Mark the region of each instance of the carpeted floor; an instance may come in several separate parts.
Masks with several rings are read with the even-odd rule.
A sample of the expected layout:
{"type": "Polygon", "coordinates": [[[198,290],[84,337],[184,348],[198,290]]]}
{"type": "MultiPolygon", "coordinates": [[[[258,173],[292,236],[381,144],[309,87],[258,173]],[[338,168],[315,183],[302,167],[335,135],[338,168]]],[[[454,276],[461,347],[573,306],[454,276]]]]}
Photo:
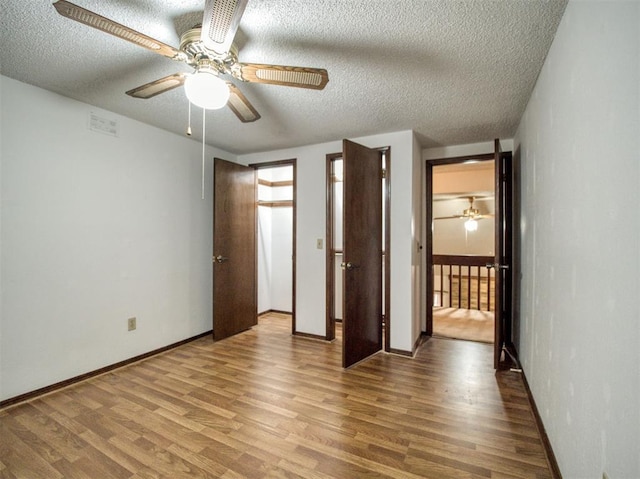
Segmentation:
{"type": "Polygon", "coordinates": [[[433,335],[437,336],[468,340],[489,343],[494,343],[494,312],[452,308],[433,308],[433,335]]]}

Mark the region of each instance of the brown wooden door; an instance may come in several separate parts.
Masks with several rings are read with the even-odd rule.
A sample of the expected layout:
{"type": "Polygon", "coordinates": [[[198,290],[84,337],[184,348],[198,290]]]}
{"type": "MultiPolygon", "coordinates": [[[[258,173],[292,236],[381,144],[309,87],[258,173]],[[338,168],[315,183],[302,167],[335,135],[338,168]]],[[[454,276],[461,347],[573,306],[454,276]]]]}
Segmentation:
{"type": "Polygon", "coordinates": [[[494,143],[495,177],[495,260],[494,264],[495,276],[495,299],[496,303],[495,312],[494,363],[496,370],[500,365],[500,360],[503,349],[507,355],[505,346],[511,345],[511,315],[512,279],[511,261],[512,241],[512,185],[510,158],[501,151],[500,143],[497,138],[494,143]]]}
{"type": "Polygon", "coordinates": [[[343,367],[348,367],[368,357],[382,349],[382,171],[381,153],[344,139],[343,144],[344,197],[343,203],[343,367]]]}
{"type": "Polygon", "coordinates": [[[256,253],[256,184],[254,169],[216,158],[214,162],[214,222],[213,245],[213,323],[214,339],[219,340],[248,329],[257,324],[256,253]]]}

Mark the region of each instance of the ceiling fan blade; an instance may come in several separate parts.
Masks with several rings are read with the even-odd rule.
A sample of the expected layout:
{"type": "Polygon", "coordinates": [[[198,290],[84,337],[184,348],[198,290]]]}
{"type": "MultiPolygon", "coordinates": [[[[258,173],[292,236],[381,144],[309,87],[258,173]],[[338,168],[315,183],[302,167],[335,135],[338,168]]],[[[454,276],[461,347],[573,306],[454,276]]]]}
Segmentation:
{"type": "Polygon", "coordinates": [[[230,96],[227,104],[230,108],[242,122],[252,122],[257,120],[261,117],[260,115],[243,94],[234,84],[227,82],[230,92],[230,96]]]}
{"type": "Polygon", "coordinates": [[[60,15],[84,24],[130,42],[148,49],[154,52],[170,58],[182,59],[184,53],[164,43],[136,31],[93,12],[85,9],[65,0],[59,0],[53,4],[60,15]]]}
{"type": "Polygon", "coordinates": [[[165,92],[180,86],[183,85],[187,75],[184,73],[176,73],[135,88],[126,92],[127,95],[137,98],[148,99],[165,92]]]}
{"type": "Polygon", "coordinates": [[[206,0],[202,26],[201,39],[206,47],[219,54],[226,54],[230,49],[248,0],[206,0]]]}
{"type": "Polygon", "coordinates": [[[436,217],[432,218],[435,220],[450,219],[457,219],[464,218],[464,216],[460,215],[455,215],[453,216],[436,217]]]}
{"type": "Polygon", "coordinates": [[[321,90],[324,88],[329,80],[327,71],[323,69],[287,66],[257,64],[249,63],[238,63],[243,81],[278,85],[321,90]]]}

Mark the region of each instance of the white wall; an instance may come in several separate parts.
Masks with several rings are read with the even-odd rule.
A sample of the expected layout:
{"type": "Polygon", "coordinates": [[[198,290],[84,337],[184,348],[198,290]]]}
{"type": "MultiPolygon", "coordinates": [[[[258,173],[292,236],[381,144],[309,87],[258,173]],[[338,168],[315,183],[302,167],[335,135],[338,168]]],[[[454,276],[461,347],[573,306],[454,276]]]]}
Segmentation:
{"type": "MultiPolygon", "coordinates": [[[[325,314],[325,251],[316,248],[316,239],[325,239],[326,224],[326,154],[342,152],[342,141],[335,141],[321,144],[239,156],[237,161],[247,164],[293,158],[297,158],[297,248],[296,325],[298,331],[322,336],[326,335],[325,314]]],[[[413,344],[412,321],[413,303],[412,266],[412,229],[414,225],[413,190],[414,144],[412,131],[406,131],[352,139],[357,142],[369,147],[391,146],[391,330],[391,348],[410,352],[413,344]]]]}
{"type": "Polygon", "coordinates": [[[604,470],[612,478],[640,478],[640,314],[638,301],[640,290],[640,92],[640,2],[584,2],[572,1],[568,5],[516,135],[516,161],[520,163],[522,182],[521,242],[522,264],[520,358],[564,478],[601,478],[604,470]]]}
{"type": "MultiPolygon", "coordinates": [[[[257,210],[257,270],[258,276],[257,280],[258,298],[258,312],[259,314],[273,309],[271,305],[272,289],[271,272],[273,268],[273,264],[271,252],[272,246],[272,208],[264,206],[259,206],[257,210]]],[[[260,186],[258,190],[269,189],[265,186],[260,186]]]]}
{"type": "Polygon", "coordinates": [[[272,290],[271,303],[272,310],[292,312],[292,248],[293,244],[292,227],[293,212],[291,207],[277,207],[272,209],[272,248],[271,252],[273,264],[273,268],[271,274],[272,290]]]}
{"type": "Polygon", "coordinates": [[[212,148],[207,148],[206,199],[201,201],[201,147],[200,143],[1,76],[1,121],[1,246],[0,399],[7,399],[211,330],[212,252],[212,156],[235,160],[234,155],[212,148]],[[119,137],[113,137],[87,129],[90,110],[118,122],[119,137]],[[127,317],[137,317],[137,331],[127,332],[127,317]]]}

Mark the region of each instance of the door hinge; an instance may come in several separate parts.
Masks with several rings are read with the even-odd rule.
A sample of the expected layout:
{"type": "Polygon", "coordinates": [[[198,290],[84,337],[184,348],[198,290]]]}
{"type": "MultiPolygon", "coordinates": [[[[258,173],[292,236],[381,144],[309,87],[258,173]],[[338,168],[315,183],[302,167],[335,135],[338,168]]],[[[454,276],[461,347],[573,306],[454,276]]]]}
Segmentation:
{"type": "Polygon", "coordinates": [[[382,178],[385,179],[386,179],[386,169],[382,169],[382,178]]]}

